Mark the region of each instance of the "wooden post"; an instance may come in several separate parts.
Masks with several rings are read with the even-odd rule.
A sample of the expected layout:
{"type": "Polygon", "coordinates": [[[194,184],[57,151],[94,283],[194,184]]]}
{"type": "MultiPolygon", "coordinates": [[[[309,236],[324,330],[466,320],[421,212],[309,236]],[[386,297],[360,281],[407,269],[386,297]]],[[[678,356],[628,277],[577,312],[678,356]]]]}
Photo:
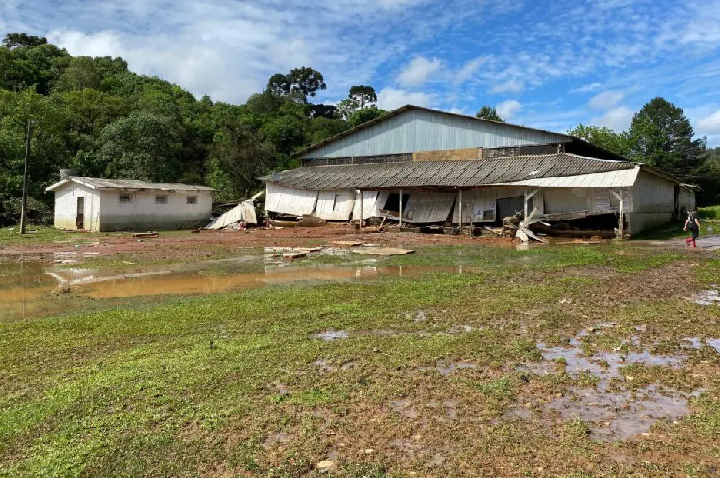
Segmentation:
{"type": "Polygon", "coordinates": [[[32,127],[32,121],[28,119],[27,125],[25,150],[24,173],[21,210],[20,229],[21,234],[25,234],[26,232],[27,197],[28,187],[28,165],[30,154],[32,127]]]}
{"type": "Polygon", "coordinates": [[[360,197],[360,228],[363,228],[364,220],[364,204],[363,191],[359,189],[360,197]]]}
{"type": "Polygon", "coordinates": [[[458,193],[459,214],[459,231],[462,235],[463,213],[462,194],[462,190],[459,190],[458,193]]]}
{"type": "Polygon", "coordinates": [[[399,227],[402,228],[403,208],[403,192],[401,188],[399,191],[399,227]]]}
{"type": "Polygon", "coordinates": [[[526,189],[524,192],[524,214],[523,219],[526,220],[527,220],[528,214],[528,193],[526,189]]]}
{"type": "Polygon", "coordinates": [[[623,192],[624,191],[620,190],[620,197],[619,206],[620,210],[619,217],[619,224],[620,240],[624,240],[624,203],[623,192]]]}

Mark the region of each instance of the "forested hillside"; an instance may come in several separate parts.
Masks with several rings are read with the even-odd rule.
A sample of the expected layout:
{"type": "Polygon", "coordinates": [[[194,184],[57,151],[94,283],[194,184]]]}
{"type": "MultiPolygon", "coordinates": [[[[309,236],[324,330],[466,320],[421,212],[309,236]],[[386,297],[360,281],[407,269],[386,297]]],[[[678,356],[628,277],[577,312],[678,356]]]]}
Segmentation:
{"type": "Polygon", "coordinates": [[[243,106],[216,102],[207,97],[197,99],[189,92],[160,78],[143,76],[130,72],[124,59],[105,57],[74,57],[43,38],[19,34],[8,34],[0,47],[0,223],[14,223],[19,218],[27,121],[33,124],[29,190],[30,218],[36,221],[47,221],[50,216],[52,195],[44,193],[44,188],[59,179],[59,168],[71,168],[83,175],[203,184],[218,188],[217,200],[244,198],[261,185],[254,179],[270,170],[293,167],[291,153],[382,114],[374,105],[377,100],[373,87],[353,86],[346,99],[336,106],[311,103],[317,91],[326,88],[322,74],[307,67],[272,76],[265,91],[251,96],[243,106]]]}

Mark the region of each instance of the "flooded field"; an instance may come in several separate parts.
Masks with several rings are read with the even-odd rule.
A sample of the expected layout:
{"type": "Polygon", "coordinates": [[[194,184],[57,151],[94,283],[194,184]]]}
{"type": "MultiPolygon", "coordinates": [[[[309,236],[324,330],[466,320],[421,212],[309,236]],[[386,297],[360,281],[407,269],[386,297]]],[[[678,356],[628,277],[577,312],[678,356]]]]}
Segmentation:
{"type": "Polygon", "coordinates": [[[102,238],[28,257],[6,256],[0,264],[0,444],[0,476],[319,476],[384,478],[406,476],[713,476],[720,467],[717,449],[720,424],[720,263],[711,250],[690,251],[662,243],[550,245],[518,249],[511,244],[432,245],[341,236],[336,242],[270,240],[261,247],[232,246],[227,239],[222,249],[185,248],[178,237],[165,244],[112,239],[127,252],[108,254],[102,238]]]}
{"type": "Polygon", "coordinates": [[[60,254],[52,261],[24,260],[0,263],[0,319],[19,319],[64,312],[73,307],[65,299],[72,297],[94,299],[109,299],[172,295],[204,295],[265,287],[274,284],[299,282],[352,281],[387,276],[403,277],[438,272],[463,274],[463,267],[423,266],[380,266],[375,259],[359,259],[346,249],[318,248],[312,251],[318,256],[339,258],[338,264],[313,265],[312,258],[287,258],[289,248],[267,248],[264,254],[194,262],[190,264],[174,263],[163,265],[140,266],[129,262],[111,267],[95,267],[83,264],[90,256],[60,254]]]}

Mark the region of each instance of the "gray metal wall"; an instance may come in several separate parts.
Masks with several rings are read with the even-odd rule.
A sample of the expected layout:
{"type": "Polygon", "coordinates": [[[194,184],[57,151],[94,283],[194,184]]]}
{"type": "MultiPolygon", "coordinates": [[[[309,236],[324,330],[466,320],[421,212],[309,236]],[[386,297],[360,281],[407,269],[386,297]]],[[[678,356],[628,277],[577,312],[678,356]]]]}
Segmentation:
{"type": "Polygon", "coordinates": [[[322,146],[305,154],[302,158],[317,158],[328,157],[332,158],[410,153],[420,151],[430,151],[449,150],[480,147],[485,148],[496,148],[567,142],[571,140],[565,135],[529,130],[523,128],[420,110],[409,110],[322,146]]]}

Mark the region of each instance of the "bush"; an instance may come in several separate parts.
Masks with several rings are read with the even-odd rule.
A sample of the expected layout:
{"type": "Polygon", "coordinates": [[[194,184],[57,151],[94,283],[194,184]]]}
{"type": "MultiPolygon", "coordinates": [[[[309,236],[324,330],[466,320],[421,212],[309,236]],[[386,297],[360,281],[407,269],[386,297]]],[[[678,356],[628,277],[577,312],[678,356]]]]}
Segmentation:
{"type": "MultiPolygon", "coordinates": [[[[27,213],[27,219],[29,223],[40,225],[51,225],[53,220],[53,212],[50,206],[43,202],[34,198],[28,197],[27,204],[28,208],[27,213]]],[[[9,225],[18,224],[20,221],[22,202],[21,198],[13,198],[0,202],[0,224],[5,225],[9,225]]]]}

